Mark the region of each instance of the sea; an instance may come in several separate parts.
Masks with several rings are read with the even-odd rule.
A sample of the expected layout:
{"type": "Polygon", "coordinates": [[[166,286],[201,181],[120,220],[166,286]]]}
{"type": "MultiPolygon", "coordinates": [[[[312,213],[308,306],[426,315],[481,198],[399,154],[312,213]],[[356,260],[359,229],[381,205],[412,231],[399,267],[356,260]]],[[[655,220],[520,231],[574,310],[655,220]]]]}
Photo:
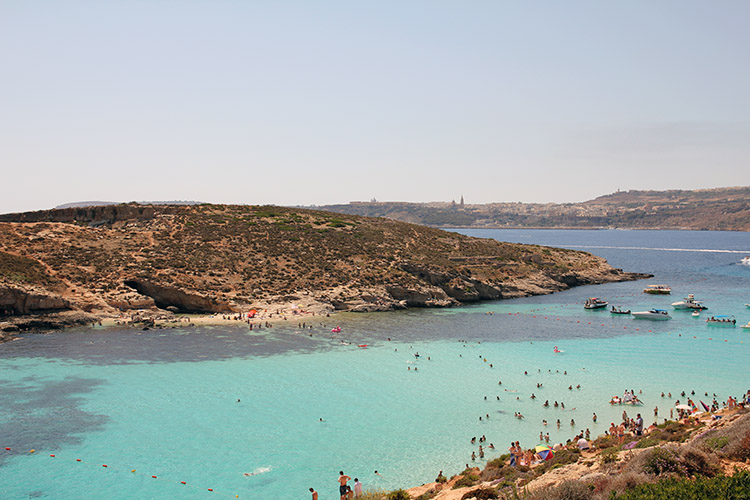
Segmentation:
{"type": "Polygon", "coordinates": [[[596,437],[627,412],[630,418],[641,412],[646,424],[666,418],[683,391],[697,401],[725,401],[729,395],[739,396],[750,388],[750,331],[739,327],[750,320],[750,267],[739,263],[750,251],[749,233],[706,231],[540,230],[466,230],[458,231],[476,237],[585,250],[606,258],[613,267],[655,275],[649,280],[580,287],[555,294],[489,302],[448,309],[417,309],[394,312],[306,317],[304,330],[295,325],[258,330],[239,325],[150,330],[88,327],[44,334],[24,334],[20,340],[0,345],[0,499],[305,499],[315,487],[321,500],[338,499],[338,471],[359,479],[367,490],[405,488],[433,481],[441,469],[448,476],[501,455],[516,439],[526,448],[540,444],[540,433],[550,435],[550,443],[562,442],[587,429],[596,437]],[[582,308],[587,297],[598,297],[633,311],[661,308],[671,311],[670,321],[651,321],[582,308]],[[691,293],[710,308],[697,317],[669,305],[691,293]],[[610,406],[610,397],[634,390],[644,406],[610,406]],[[735,315],[738,326],[711,326],[704,321],[709,315],[735,315]],[[670,284],[672,295],[656,296],[641,292],[647,284],[670,284]],[[485,436],[485,459],[470,459],[479,447],[470,438],[485,436]]]}

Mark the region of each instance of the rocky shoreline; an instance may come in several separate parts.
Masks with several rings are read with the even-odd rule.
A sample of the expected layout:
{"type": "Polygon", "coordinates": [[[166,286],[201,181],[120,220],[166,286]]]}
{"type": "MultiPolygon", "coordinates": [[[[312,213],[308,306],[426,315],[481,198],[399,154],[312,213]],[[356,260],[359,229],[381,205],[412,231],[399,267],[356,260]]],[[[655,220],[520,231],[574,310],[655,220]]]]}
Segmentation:
{"type": "MultiPolygon", "coordinates": [[[[603,435],[592,441],[589,449],[581,450],[573,443],[562,447],[551,461],[531,466],[511,466],[507,454],[491,461],[484,468],[472,467],[449,477],[441,476],[437,481],[405,490],[409,498],[416,500],[452,500],[522,498],[533,500],[568,498],[596,500],[614,498],[637,486],[654,484],[667,478],[690,479],[729,476],[742,472],[750,472],[745,441],[750,440],[750,411],[742,406],[724,409],[677,421],[669,420],[658,426],[651,426],[642,436],[628,435],[625,440],[627,444],[619,445],[611,436],[603,435]]],[[[706,496],[702,498],[725,498],[706,496]]]]}
{"type": "Polygon", "coordinates": [[[128,321],[133,315],[230,314],[254,309],[275,310],[294,307],[329,313],[335,311],[374,312],[419,307],[451,307],[469,303],[551,293],[577,286],[641,279],[652,276],[612,268],[605,260],[585,252],[532,245],[512,244],[389,220],[279,207],[206,205],[192,206],[148,206],[128,205],[77,208],[4,215],[0,220],[0,331],[4,340],[16,331],[42,331],[109,320],[128,321]]]}

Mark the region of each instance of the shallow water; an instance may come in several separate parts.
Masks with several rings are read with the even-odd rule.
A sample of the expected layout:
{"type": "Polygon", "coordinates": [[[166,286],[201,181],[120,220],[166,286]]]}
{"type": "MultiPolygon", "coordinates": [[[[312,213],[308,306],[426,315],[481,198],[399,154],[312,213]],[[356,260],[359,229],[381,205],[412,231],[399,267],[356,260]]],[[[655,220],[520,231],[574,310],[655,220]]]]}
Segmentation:
{"type": "Polygon", "coordinates": [[[498,449],[486,459],[499,455],[516,438],[527,448],[537,444],[540,431],[549,432],[553,442],[563,441],[584,428],[600,435],[625,409],[631,414],[639,410],[650,424],[656,404],[663,419],[681,390],[718,394],[721,402],[748,389],[748,332],[737,328],[710,327],[687,312],[673,311],[673,321],[654,322],[581,309],[584,298],[596,295],[633,310],[664,307],[691,292],[710,307],[710,314],[734,314],[743,325],[750,319],[750,268],[736,264],[750,249],[750,236],[745,233],[620,231],[466,231],[468,234],[514,241],[591,249],[619,268],[657,274],[653,280],[583,287],[552,295],[482,304],[463,308],[336,316],[309,333],[279,328],[252,332],[242,327],[141,331],[118,329],[83,329],[24,337],[21,341],[0,345],[0,489],[3,498],[97,499],[166,498],[305,498],[311,485],[319,491],[322,499],[337,498],[336,477],[341,469],[367,487],[406,487],[433,480],[439,470],[454,474],[470,461],[470,437],[484,434],[498,449]],[[644,407],[610,407],[606,401],[627,389],[641,390],[644,407]],[[649,296],[641,292],[646,283],[672,284],[672,296],[649,296]],[[542,408],[544,399],[563,401],[567,409],[542,408]],[[329,331],[335,321],[344,331],[333,338],[329,331]],[[672,391],[674,399],[660,398],[661,391],[672,391]],[[555,344],[565,352],[553,354],[555,344]]]}

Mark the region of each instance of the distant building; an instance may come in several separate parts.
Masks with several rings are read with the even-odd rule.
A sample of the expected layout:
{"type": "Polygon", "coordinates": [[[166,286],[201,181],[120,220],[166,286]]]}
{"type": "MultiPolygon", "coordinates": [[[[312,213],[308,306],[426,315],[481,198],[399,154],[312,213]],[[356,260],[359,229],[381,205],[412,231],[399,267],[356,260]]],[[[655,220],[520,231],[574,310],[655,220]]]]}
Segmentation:
{"type": "Polygon", "coordinates": [[[462,209],[464,206],[464,199],[463,195],[461,195],[460,202],[459,201],[459,205],[462,209]]]}

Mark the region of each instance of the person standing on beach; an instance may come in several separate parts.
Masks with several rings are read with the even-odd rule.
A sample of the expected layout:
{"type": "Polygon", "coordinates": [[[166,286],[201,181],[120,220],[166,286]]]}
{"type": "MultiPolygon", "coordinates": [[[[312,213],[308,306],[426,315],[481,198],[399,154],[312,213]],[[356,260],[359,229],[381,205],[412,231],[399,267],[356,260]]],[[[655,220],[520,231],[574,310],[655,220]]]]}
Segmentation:
{"type": "Polygon", "coordinates": [[[347,483],[351,478],[343,473],[343,471],[340,471],[340,475],[338,479],[340,485],[339,489],[340,495],[340,500],[345,500],[347,495],[347,483]]]}
{"type": "Polygon", "coordinates": [[[358,477],[353,480],[355,481],[354,492],[354,497],[356,498],[361,496],[363,492],[362,482],[359,482],[358,477]]]}
{"type": "Polygon", "coordinates": [[[640,413],[638,413],[637,416],[635,423],[636,431],[636,435],[640,436],[643,435],[643,420],[640,413]]]}

